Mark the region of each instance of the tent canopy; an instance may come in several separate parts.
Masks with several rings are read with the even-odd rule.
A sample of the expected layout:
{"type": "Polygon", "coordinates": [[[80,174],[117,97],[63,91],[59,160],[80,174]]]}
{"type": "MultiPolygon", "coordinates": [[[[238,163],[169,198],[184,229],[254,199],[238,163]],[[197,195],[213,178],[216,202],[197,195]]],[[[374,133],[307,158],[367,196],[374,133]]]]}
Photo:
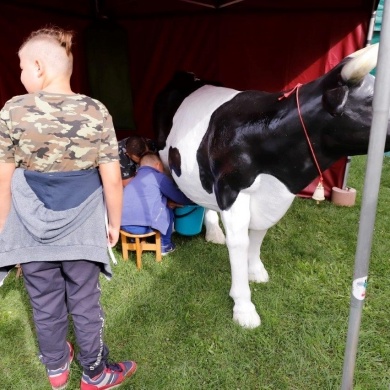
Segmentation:
{"type": "Polygon", "coordinates": [[[165,17],[170,15],[177,14],[213,12],[249,12],[253,13],[271,11],[294,12],[331,11],[341,11],[352,12],[363,9],[371,10],[373,1],[369,0],[294,0],[279,0],[270,2],[269,0],[154,0],[71,0],[63,1],[41,0],[3,0],[2,3],[6,3],[27,9],[53,13],[80,18],[88,19],[97,15],[103,15],[120,20],[147,17],[165,17]]]}

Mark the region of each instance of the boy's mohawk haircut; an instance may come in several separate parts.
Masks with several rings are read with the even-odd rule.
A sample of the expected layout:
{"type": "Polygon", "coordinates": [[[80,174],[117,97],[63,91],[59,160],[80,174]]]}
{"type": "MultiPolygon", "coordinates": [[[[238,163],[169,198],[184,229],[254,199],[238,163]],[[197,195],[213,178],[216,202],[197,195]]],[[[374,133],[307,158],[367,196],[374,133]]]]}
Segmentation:
{"type": "Polygon", "coordinates": [[[60,45],[60,46],[64,47],[68,56],[71,54],[72,41],[74,34],[74,32],[70,30],[65,30],[61,28],[54,26],[48,26],[32,32],[24,42],[20,49],[21,49],[30,41],[40,37],[45,37],[53,39],[57,41],[60,45]]]}

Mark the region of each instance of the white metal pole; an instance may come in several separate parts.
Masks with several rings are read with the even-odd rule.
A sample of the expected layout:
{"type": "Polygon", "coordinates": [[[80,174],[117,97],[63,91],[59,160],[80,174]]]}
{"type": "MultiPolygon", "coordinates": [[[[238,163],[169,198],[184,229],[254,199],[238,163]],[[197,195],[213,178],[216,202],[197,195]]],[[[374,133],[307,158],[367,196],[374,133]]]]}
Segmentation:
{"type": "Polygon", "coordinates": [[[359,332],[368,276],[369,262],[376,211],[387,130],[389,117],[390,100],[390,9],[386,3],[384,9],[380,42],[373,102],[373,116],[371,128],[364,185],[357,246],[355,257],[355,263],[351,295],[349,322],[345,354],[341,390],[353,390],[353,378],[357,352],[359,332]]]}
{"type": "MultiPolygon", "coordinates": [[[[372,11],[370,20],[369,25],[369,27],[366,40],[366,46],[372,45],[371,44],[371,40],[372,42],[374,28],[375,24],[376,16],[377,13],[376,8],[374,8],[372,11]]],[[[342,189],[346,189],[347,188],[347,184],[349,172],[351,162],[351,158],[352,157],[348,156],[345,169],[343,180],[342,189]]],[[[373,7],[375,7],[374,3],[373,7]]]]}

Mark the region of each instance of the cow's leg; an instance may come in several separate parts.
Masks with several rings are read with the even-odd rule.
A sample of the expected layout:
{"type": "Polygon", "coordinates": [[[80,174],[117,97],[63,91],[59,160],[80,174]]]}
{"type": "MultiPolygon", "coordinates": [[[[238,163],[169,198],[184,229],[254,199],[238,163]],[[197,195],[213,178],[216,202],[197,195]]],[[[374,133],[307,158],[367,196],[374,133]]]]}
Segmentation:
{"type": "Polygon", "coordinates": [[[206,230],[206,241],[212,242],[218,244],[225,244],[225,236],[219,224],[219,217],[216,211],[209,209],[205,209],[204,223],[206,230]]]}
{"type": "Polygon", "coordinates": [[[263,282],[263,283],[268,282],[269,278],[268,273],[265,268],[260,258],[261,246],[268,229],[262,230],[255,230],[249,229],[249,239],[248,262],[248,273],[249,281],[258,282],[258,283],[263,282]]]}
{"type": "Polygon", "coordinates": [[[254,328],[260,325],[261,321],[254,305],[251,301],[251,292],[249,287],[248,272],[248,255],[249,243],[248,228],[250,219],[249,196],[240,194],[234,204],[229,210],[221,212],[222,219],[226,233],[226,242],[229,253],[231,268],[231,278],[232,276],[230,295],[234,301],[233,316],[233,320],[245,328],[254,328]]]}

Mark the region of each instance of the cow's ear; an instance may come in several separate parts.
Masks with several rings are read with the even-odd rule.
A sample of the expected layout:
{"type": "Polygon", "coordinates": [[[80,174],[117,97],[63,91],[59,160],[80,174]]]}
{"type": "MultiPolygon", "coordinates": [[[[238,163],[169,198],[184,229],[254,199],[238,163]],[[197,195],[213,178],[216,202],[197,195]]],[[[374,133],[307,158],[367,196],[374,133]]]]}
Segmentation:
{"type": "Polygon", "coordinates": [[[325,109],[333,116],[342,116],[345,104],[348,98],[348,87],[344,85],[345,86],[340,86],[336,88],[325,91],[322,98],[325,109]]]}

